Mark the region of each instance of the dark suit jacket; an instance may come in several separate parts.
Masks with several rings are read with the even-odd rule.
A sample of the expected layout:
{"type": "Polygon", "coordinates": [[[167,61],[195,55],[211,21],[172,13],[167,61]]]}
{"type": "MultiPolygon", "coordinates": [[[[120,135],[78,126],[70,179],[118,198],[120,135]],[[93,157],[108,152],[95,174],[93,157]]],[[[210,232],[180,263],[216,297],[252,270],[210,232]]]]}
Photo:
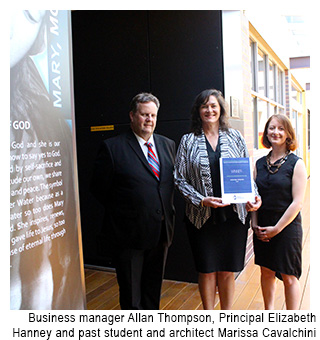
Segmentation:
{"type": "Polygon", "coordinates": [[[173,194],[174,188],[173,171],[175,155],[175,142],[163,136],[154,134],[154,139],[160,162],[160,182],[154,175],[133,132],[131,131],[103,141],[96,160],[92,184],[93,193],[105,207],[106,216],[109,222],[107,227],[113,242],[118,246],[136,249],[150,249],[158,244],[161,234],[162,222],[164,218],[167,246],[172,243],[175,211],[173,204],[173,194]]]}

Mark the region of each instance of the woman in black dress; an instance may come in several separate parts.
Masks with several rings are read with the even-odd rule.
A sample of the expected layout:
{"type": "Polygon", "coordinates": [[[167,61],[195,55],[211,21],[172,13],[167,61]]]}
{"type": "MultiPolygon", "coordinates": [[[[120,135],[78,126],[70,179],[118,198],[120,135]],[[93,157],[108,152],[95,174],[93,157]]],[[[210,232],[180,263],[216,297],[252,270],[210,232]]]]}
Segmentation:
{"type": "Polygon", "coordinates": [[[300,211],[302,207],[306,185],[306,171],[303,161],[291,152],[297,148],[297,143],[294,130],[287,116],[277,114],[270,117],[266,124],[263,136],[263,145],[272,149],[268,155],[258,160],[256,164],[256,183],[262,199],[262,205],[258,212],[253,212],[253,218],[255,262],[261,267],[261,284],[264,301],[265,309],[273,309],[274,305],[276,276],[284,282],[286,309],[298,309],[300,297],[300,289],[299,278],[301,274],[301,263],[302,231],[300,211]]]}
{"type": "MultiPolygon", "coordinates": [[[[175,182],[178,189],[186,201],[186,224],[189,238],[197,270],[199,273],[198,282],[204,309],[214,309],[217,285],[219,293],[221,309],[231,309],[234,291],[234,273],[243,270],[248,227],[246,204],[227,205],[222,203],[220,181],[219,157],[249,157],[245,142],[239,131],[229,128],[225,102],[220,91],[210,89],[202,92],[197,96],[192,111],[192,132],[182,137],[177,154],[175,168],[175,182]]],[[[257,195],[256,202],[249,205],[251,210],[257,209],[262,202],[257,195]]]]}

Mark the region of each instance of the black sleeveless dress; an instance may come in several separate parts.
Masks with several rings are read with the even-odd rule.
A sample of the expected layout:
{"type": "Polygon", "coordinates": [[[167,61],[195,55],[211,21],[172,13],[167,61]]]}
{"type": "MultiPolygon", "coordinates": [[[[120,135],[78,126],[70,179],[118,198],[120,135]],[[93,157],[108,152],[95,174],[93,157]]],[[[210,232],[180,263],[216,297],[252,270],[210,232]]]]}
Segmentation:
{"type": "MultiPolygon", "coordinates": [[[[256,166],[257,171],[256,182],[260,194],[262,199],[262,205],[258,211],[258,226],[274,226],[284,213],[293,200],[292,195],[292,178],[295,165],[299,158],[295,154],[291,153],[284,164],[279,168],[278,172],[271,174],[267,168],[266,157],[263,157],[257,161],[256,166]]],[[[254,234],[254,241],[255,263],[260,266],[266,267],[275,272],[277,277],[281,280],[281,273],[295,276],[299,279],[301,275],[302,228],[300,211],[294,220],[268,242],[259,241],[254,234]]]]}
{"type": "MultiPolygon", "coordinates": [[[[238,272],[242,270],[244,266],[245,253],[248,229],[248,222],[244,226],[239,219],[237,213],[233,211],[232,205],[221,208],[211,208],[211,216],[199,230],[185,216],[185,221],[197,272],[208,273],[220,271],[238,272]]],[[[206,143],[210,166],[213,188],[215,197],[221,197],[220,174],[220,166],[219,162],[220,154],[220,147],[219,142],[214,152],[210,144],[206,139],[206,143]]]]}

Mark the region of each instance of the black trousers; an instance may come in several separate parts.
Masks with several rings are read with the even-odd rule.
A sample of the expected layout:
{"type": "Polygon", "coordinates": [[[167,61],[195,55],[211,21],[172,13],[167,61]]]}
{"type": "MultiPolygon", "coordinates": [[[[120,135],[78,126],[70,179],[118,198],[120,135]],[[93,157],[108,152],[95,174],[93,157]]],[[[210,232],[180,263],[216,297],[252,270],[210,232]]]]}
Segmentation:
{"type": "Polygon", "coordinates": [[[122,310],[159,310],[160,304],[161,289],[168,249],[165,242],[164,243],[162,237],[159,243],[155,248],[146,250],[128,249],[118,249],[117,254],[114,260],[116,269],[118,285],[119,285],[120,305],[122,310]]]}

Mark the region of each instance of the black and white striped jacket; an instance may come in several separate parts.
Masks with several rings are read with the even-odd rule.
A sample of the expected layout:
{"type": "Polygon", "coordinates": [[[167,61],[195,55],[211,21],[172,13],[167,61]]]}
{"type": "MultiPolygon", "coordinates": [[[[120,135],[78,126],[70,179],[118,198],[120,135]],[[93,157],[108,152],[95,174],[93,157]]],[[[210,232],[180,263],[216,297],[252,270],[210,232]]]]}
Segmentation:
{"type": "MultiPolygon", "coordinates": [[[[202,130],[201,134],[197,136],[193,133],[186,134],[182,136],[176,157],[174,175],[176,187],[186,200],[186,216],[199,230],[211,215],[211,207],[201,207],[201,200],[208,196],[214,196],[213,191],[211,174],[204,132],[202,130]]],[[[226,158],[249,157],[249,153],[246,146],[244,139],[239,131],[230,128],[228,131],[219,130],[221,157],[226,158]]],[[[244,225],[247,214],[244,204],[234,204],[233,208],[238,214],[239,218],[244,225]]],[[[258,193],[255,185],[256,195],[258,193]]]]}

